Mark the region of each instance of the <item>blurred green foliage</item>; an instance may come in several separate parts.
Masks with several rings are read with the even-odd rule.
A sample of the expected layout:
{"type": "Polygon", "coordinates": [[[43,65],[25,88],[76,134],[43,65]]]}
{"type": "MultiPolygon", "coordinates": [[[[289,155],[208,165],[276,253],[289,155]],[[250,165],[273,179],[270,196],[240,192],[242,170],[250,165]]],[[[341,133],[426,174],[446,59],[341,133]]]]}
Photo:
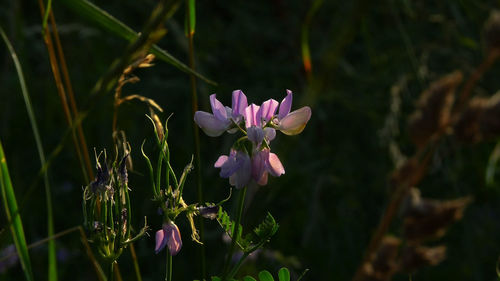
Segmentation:
{"type": "MultiPolygon", "coordinates": [[[[244,216],[243,224],[256,225],[269,210],[281,226],[266,250],[258,253],[242,267],[241,275],[255,275],[264,268],[274,273],[284,266],[289,267],[293,281],[306,269],[311,269],[302,280],[350,280],[389,199],[388,177],[395,166],[388,144],[394,143],[404,155],[410,156],[416,150],[408,139],[407,120],[420,93],[434,80],[456,69],[464,71],[466,77],[482,60],[485,53],[480,31],[491,10],[498,8],[498,1],[362,1],[324,1],[309,23],[309,42],[312,60],[312,76],[308,80],[303,69],[301,54],[301,28],[313,0],[227,1],[197,1],[195,47],[197,70],[218,83],[217,87],[198,81],[200,109],[209,110],[208,96],[213,93],[225,104],[230,104],[231,90],[242,89],[251,101],[258,103],[270,97],[280,101],[288,88],[295,93],[294,108],[310,105],[314,115],[302,134],[291,138],[276,138],[271,149],[280,156],[286,171],[285,176],[271,179],[268,186],[249,191],[252,197],[247,207],[254,216],[244,216]],[[394,114],[395,100],[390,88],[399,85],[400,113],[394,114]]],[[[475,199],[461,220],[440,241],[448,246],[448,258],[440,265],[424,269],[414,275],[412,280],[496,280],[495,265],[500,252],[500,186],[486,187],[484,178],[488,159],[496,143],[466,145],[444,138],[420,187],[424,196],[445,199],[471,195],[475,199]]],[[[38,174],[39,162],[14,67],[5,46],[0,45],[0,133],[22,214],[28,244],[46,237],[44,189],[38,174]],[[34,184],[34,192],[27,193],[34,184]]],[[[6,0],[0,12],[0,21],[14,45],[23,66],[46,152],[50,152],[58,145],[67,127],[63,115],[41,35],[41,18],[35,1],[6,0]]],[[[89,94],[96,81],[105,73],[112,61],[123,53],[127,43],[79,17],[55,1],[53,6],[78,105],[88,104],[89,94]]],[[[188,75],[158,60],[155,67],[136,71],[142,81],[124,88],[124,94],[140,94],[153,99],[165,109],[164,118],[173,113],[169,122],[171,163],[179,172],[194,152],[191,127],[192,118],[188,75]]],[[[153,131],[146,117],[147,107],[135,101],[119,107],[118,127],[125,131],[132,148],[134,171],[129,174],[134,215],[132,225],[140,225],[145,215],[153,229],[161,227],[161,219],[154,208],[147,169],[138,149],[144,138],[151,151],[154,146],[153,131]]],[[[84,182],[71,142],[67,141],[50,168],[56,232],[82,223],[81,194],[84,182]]],[[[214,139],[201,134],[203,185],[206,201],[217,202],[228,195],[228,181],[220,178],[213,164],[219,155],[227,153],[232,142],[231,136],[214,139]]],[[[92,280],[97,279],[78,237],[75,233],[56,240],[60,254],[59,271],[61,280],[92,280]]],[[[89,148],[112,150],[113,94],[109,94],[99,100],[83,123],[89,148]]],[[[136,30],[141,29],[156,1],[101,1],[94,3],[136,30]]],[[[165,272],[164,256],[154,255],[154,238],[150,237],[137,242],[136,249],[144,280],[159,280],[165,272]]],[[[185,240],[183,249],[174,259],[174,280],[192,280],[199,277],[195,259],[197,245],[189,242],[188,225],[179,224],[185,240]]],[[[169,33],[157,44],[187,63],[187,42],[184,35],[182,7],[166,24],[169,33]]],[[[223,264],[222,232],[216,222],[206,222],[205,235],[209,275],[218,274],[223,264]]],[[[500,88],[500,67],[497,63],[482,79],[474,90],[474,94],[490,96],[500,88]]],[[[43,246],[30,250],[36,279],[46,272],[46,250],[43,246]]],[[[122,276],[134,276],[130,255],[127,251],[120,261],[122,276]]],[[[192,202],[196,199],[195,179],[187,179],[184,197],[192,202]]],[[[19,266],[0,276],[0,281],[23,277],[19,266]]],[[[12,242],[7,230],[0,234],[1,248],[12,242]]],[[[401,234],[401,225],[396,218],[390,232],[401,234]]],[[[0,219],[2,230],[7,223],[3,214],[0,219]]],[[[396,280],[407,280],[408,276],[397,275],[396,280]]]]}

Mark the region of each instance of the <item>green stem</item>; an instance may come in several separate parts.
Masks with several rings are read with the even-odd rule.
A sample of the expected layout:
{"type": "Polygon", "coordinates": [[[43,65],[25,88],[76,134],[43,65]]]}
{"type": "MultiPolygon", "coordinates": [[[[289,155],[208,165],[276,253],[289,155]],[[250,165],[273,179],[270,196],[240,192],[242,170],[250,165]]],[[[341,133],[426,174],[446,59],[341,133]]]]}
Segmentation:
{"type": "Polygon", "coordinates": [[[244,253],[235,266],[230,272],[227,278],[229,280],[234,277],[235,274],[237,273],[243,262],[249,255],[249,253],[244,253]]]}
{"type": "Polygon", "coordinates": [[[169,247],[166,247],[167,259],[166,274],[165,281],[171,281],[172,279],[172,255],[171,257],[170,252],[168,248],[169,247]]]}
{"type": "Polygon", "coordinates": [[[239,238],[240,232],[240,225],[244,204],[246,192],[247,187],[244,187],[239,193],[237,214],[235,224],[233,228],[232,239],[229,251],[226,262],[224,268],[224,272],[222,280],[227,280],[227,272],[229,268],[231,259],[234,253],[236,247],[236,243],[239,238]]]}
{"type": "Polygon", "coordinates": [[[111,261],[109,267],[108,278],[107,280],[109,281],[113,281],[114,265],[115,261],[111,261]]]}

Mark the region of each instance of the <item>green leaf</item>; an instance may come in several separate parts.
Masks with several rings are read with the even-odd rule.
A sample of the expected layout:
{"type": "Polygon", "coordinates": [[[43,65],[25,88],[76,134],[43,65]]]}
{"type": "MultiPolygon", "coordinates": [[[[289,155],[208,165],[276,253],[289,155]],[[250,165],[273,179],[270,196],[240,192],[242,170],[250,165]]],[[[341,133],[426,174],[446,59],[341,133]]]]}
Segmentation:
{"type": "MultiPolygon", "coordinates": [[[[232,238],[232,234],[235,227],[235,223],[229,216],[221,207],[219,210],[217,217],[217,220],[223,229],[226,233],[228,235],[232,238]]],[[[235,236],[240,238],[236,241],[236,242],[240,249],[244,251],[250,246],[250,240],[245,238],[242,238],[241,234],[243,230],[241,223],[238,227],[237,233],[239,233],[240,234],[235,236]]]]}
{"type": "MultiPolygon", "coordinates": [[[[86,0],[61,0],[60,2],[82,17],[93,22],[107,31],[128,41],[132,41],[138,38],[139,34],[125,24],[97,6],[86,0]]],[[[208,83],[213,85],[217,85],[217,83],[207,78],[190,68],[167,52],[156,45],[153,45],[150,51],[158,58],[186,73],[191,74],[208,83]]]]}
{"type": "MultiPolygon", "coordinates": [[[[17,73],[18,78],[20,83],[21,91],[25,104],[29,119],[31,124],[32,130],[40,160],[40,163],[42,167],[46,165],[46,159],[38,127],[32,106],[24,76],[18,57],[3,29],[0,26],[0,33],[6,45],[13,60],[17,73]]],[[[54,231],[53,214],[51,190],[49,183],[47,170],[44,170],[43,175],[45,190],[47,210],[47,219],[48,237],[54,236],[54,231]]],[[[55,241],[52,238],[48,243],[48,280],[57,280],[57,265],[55,241]]],[[[50,9],[50,0],[47,7],[47,9],[50,9]]]]}
{"type": "Polygon", "coordinates": [[[260,281],[274,281],[273,277],[272,276],[267,270],[264,270],[260,272],[258,276],[259,276],[260,281]]]}
{"type": "Polygon", "coordinates": [[[279,281],[290,281],[290,273],[288,269],[284,267],[280,269],[278,273],[279,281]]]}
{"type": "Polygon", "coordinates": [[[10,176],[1,141],[0,142],[0,186],[2,197],[7,219],[12,223],[10,227],[18,254],[25,276],[28,281],[34,280],[25,237],[21,217],[17,206],[17,202],[10,176]]]}
{"type": "Polygon", "coordinates": [[[243,281],[257,281],[257,280],[250,276],[245,276],[243,279],[243,281]]]}
{"type": "Polygon", "coordinates": [[[216,276],[214,276],[210,279],[213,281],[221,281],[221,278],[216,276]]]}

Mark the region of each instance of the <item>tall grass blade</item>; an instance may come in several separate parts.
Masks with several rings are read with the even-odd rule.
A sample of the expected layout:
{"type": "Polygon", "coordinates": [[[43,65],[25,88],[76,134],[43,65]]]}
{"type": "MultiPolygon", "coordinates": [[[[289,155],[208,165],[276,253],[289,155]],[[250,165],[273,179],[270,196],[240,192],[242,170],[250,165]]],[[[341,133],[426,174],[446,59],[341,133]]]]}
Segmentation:
{"type": "MultiPolygon", "coordinates": [[[[88,20],[93,22],[109,32],[129,41],[133,41],[139,37],[139,34],[122,22],[92,3],[86,0],[61,0],[60,2],[62,3],[79,15],[88,20]]],[[[208,83],[213,85],[217,85],[217,83],[207,78],[206,77],[190,68],[167,52],[156,45],[151,46],[151,52],[158,58],[186,73],[195,75],[195,76],[208,83]]]]}
{"type": "Polygon", "coordinates": [[[21,217],[18,212],[17,203],[13,187],[11,181],[1,141],[0,142],[0,186],[3,204],[5,208],[7,219],[12,222],[10,227],[13,237],[13,238],[19,257],[25,276],[28,281],[34,280],[26,242],[21,217]]]}
{"type": "MultiPolygon", "coordinates": [[[[46,164],[45,156],[39,131],[30,99],[22,70],[20,63],[14,50],[3,29],[0,26],[0,32],[3,39],[8,48],[14,62],[21,88],[21,90],[31,125],[37,148],[40,160],[40,163],[42,167],[46,164]]],[[[47,210],[47,217],[48,237],[54,236],[53,210],[51,197],[51,189],[49,183],[47,170],[45,170],[43,174],[45,190],[47,210]]],[[[57,269],[56,248],[54,239],[48,242],[48,280],[54,281],[57,280],[57,269]]]]}

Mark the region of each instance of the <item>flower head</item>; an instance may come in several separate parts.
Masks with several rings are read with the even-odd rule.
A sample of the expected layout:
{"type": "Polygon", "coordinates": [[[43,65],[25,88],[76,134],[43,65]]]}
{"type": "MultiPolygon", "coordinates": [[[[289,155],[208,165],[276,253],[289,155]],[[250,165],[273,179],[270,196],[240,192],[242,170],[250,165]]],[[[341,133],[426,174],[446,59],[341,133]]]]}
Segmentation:
{"type": "Polygon", "coordinates": [[[156,254],[160,252],[166,245],[169,250],[169,254],[173,256],[177,254],[180,250],[182,246],[182,241],[179,229],[172,221],[163,224],[162,229],[158,230],[155,236],[156,240],[155,251],[156,254]]]}

